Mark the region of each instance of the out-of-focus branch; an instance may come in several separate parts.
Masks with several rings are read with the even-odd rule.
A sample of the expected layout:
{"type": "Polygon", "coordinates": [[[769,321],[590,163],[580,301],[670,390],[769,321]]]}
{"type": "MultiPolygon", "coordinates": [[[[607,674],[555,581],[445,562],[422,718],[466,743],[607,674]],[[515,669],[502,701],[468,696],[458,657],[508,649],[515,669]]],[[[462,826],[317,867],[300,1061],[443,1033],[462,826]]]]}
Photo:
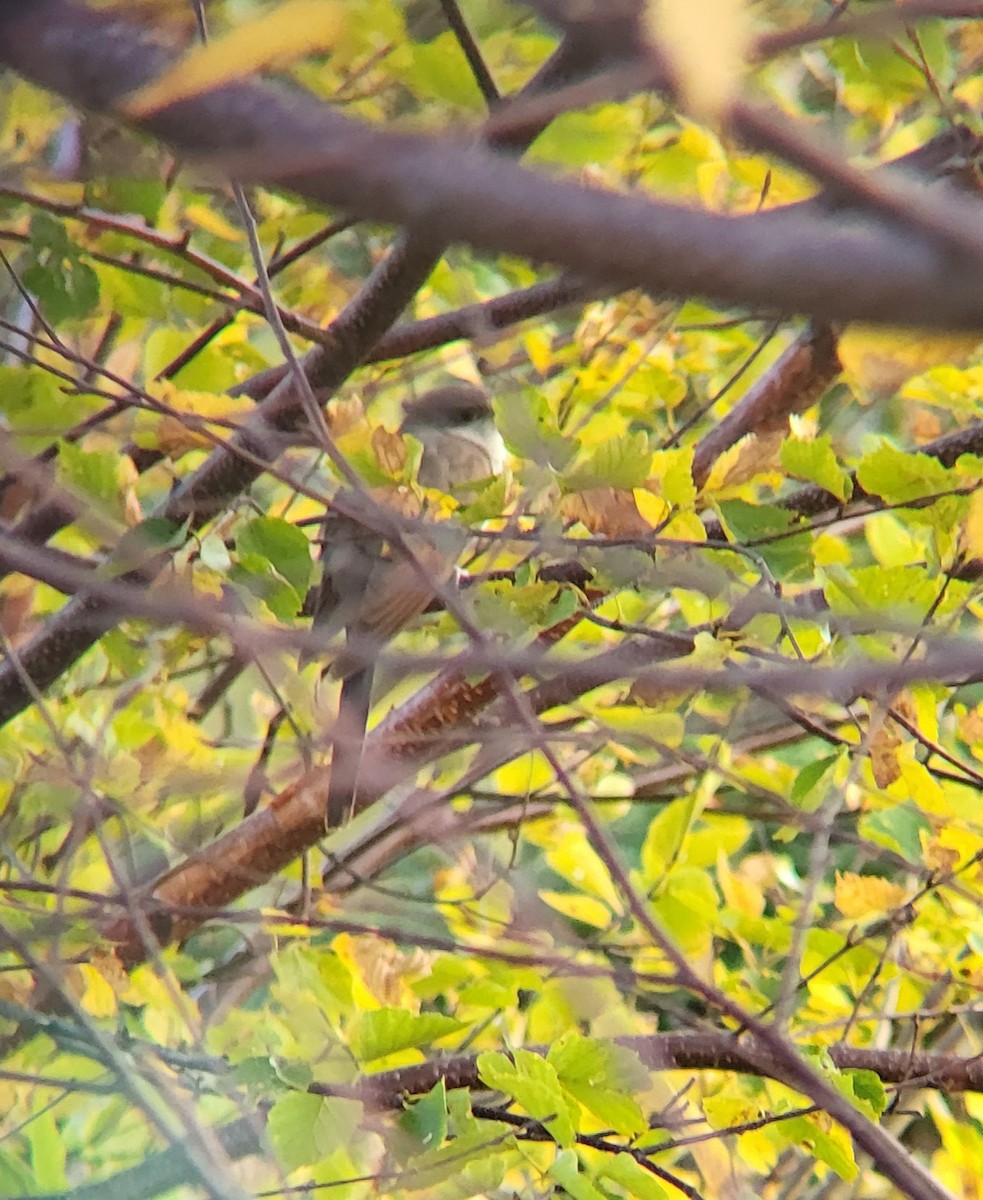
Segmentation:
{"type": "MultiPolygon", "coordinates": [[[[342,207],[362,217],[392,222],[489,251],[502,251],[562,264],[585,277],[615,285],[809,314],[822,319],[861,319],[957,328],[983,328],[983,299],[978,282],[983,253],[983,221],[975,204],[942,189],[929,194],[903,178],[885,177],[876,188],[876,209],[893,215],[887,222],[822,212],[768,212],[736,218],[599,190],[525,169],[500,155],[461,141],[374,128],[340,115],[311,96],[247,79],[180,102],[141,119],[142,127],[186,155],[255,182],[278,182],[310,198],[342,207]],[[912,221],[896,224],[907,202],[912,221]]],[[[2,55],[9,65],[73,101],[101,111],[112,110],[122,96],[161,74],[174,53],[144,32],[107,14],[79,9],[63,0],[46,0],[1,21],[2,55]]],[[[757,141],[770,131],[790,155],[794,145],[767,114],[758,113],[751,123],[757,141]]],[[[843,188],[855,177],[840,169],[836,183],[843,188]]],[[[800,159],[817,156],[800,138],[800,159]]]]}

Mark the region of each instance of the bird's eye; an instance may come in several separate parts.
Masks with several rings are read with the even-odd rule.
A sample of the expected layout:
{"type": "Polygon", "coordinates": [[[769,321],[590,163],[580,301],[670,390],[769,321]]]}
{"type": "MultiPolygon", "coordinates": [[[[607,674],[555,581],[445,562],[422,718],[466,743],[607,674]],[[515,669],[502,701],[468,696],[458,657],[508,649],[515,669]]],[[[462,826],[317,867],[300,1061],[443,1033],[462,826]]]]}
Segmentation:
{"type": "Polygon", "coordinates": [[[458,409],[453,413],[450,419],[449,424],[456,426],[462,426],[471,424],[480,421],[485,415],[485,410],[476,405],[458,409]]]}

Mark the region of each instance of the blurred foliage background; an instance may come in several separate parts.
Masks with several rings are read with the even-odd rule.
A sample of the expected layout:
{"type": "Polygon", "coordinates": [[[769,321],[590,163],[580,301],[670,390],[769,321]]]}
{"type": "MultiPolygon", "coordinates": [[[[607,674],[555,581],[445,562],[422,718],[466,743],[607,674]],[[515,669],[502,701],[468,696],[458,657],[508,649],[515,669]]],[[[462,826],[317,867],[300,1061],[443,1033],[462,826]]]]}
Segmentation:
{"type": "MultiPolygon", "coordinates": [[[[377,495],[416,489],[414,446],[384,454],[404,400],[452,377],[488,387],[510,452],[510,471],[463,502],[430,494],[431,511],[479,537],[460,599],[490,644],[515,657],[561,620],[568,624],[548,663],[514,661],[513,686],[531,689],[626,645],[640,647],[635,665],[524,720],[502,703],[511,751],[488,765],[489,724],[444,747],[416,779],[445,815],[337,887],[317,887],[324,862],[343,866],[370,811],[205,919],[178,946],[144,914],[145,959],[127,971],[105,926],[129,896],[277,804],[296,780],[328,759],[338,687],[296,657],[309,625],[304,598],[318,577],[316,531],[340,477],[312,436],[296,436],[254,484],[199,527],[154,524],[161,506],[256,409],[251,380],[284,360],[249,238],[254,235],[294,354],[331,343],[330,323],[392,251],[395,232],[272,189],[249,189],[247,219],[231,187],[99,116],[83,115],[11,72],[0,75],[0,545],[46,546],[81,578],[118,578],[125,536],[151,540],[168,565],[89,650],[0,729],[0,890],[3,929],[0,1193],[255,1195],[328,1187],[331,1195],[742,1197],[895,1196],[899,1186],[799,1089],[759,1071],[717,1069],[710,1037],[739,1029],[735,1011],[770,1024],[867,1120],[883,1122],[951,1195],[978,1195],[982,1102],[914,1068],[893,1077],[850,1052],[931,1052],[964,1063],[979,1053],[983,710],[976,646],[983,533],[979,336],[823,326],[843,365],[789,382],[782,357],[817,333],[796,316],[594,286],[525,320],[493,320],[487,307],[557,277],[546,265],[449,246],[403,316],[412,341],[372,355],[324,405],[335,445],[377,495]],[[385,1073],[471,1055],[485,1090],[458,1088],[436,1068],[422,1092],[385,1073]],[[780,402],[693,468],[727,414],[770,385],[780,402]],[[665,1032],[687,1032],[708,1056],[699,1065],[655,1064],[644,1048],[665,1032]],[[430,321],[465,309],[466,334],[412,344],[430,321]],[[216,615],[276,633],[245,656],[216,615]],[[590,573],[583,588],[540,572],[571,559],[590,573]],[[637,914],[640,905],[690,966],[686,976],[637,914]],[[167,619],[175,594],[201,606],[201,621],[167,619]],[[31,531],[32,514],[52,503],[64,513],[56,528],[31,531]],[[936,647],[950,669],[916,667],[936,647]]],[[[664,47],[693,103],[651,89],[560,113],[532,143],[525,161],[600,189],[658,196],[733,217],[808,200],[825,183],[741,146],[707,105],[734,89],[828,139],[863,169],[907,154],[954,126],[979,131],[981,31],[977,20],[887,18],[869,37],[791,35],[832,18],[824,3],[689,4],[667,8],[664,47]]],[[[235,78],[262,69],[369,123],[475,139],[489,107],[449,15],[461,17],[502,96],[522,89],[556,46],[558,33],[522,3],[365,0],[312,4],[217,0],[203,8],[176,2],[114,6],[163,36],[195,38],[206,20],[214,70],[235,78]]],[[[466,653],[473,639],[448,612],[433,612],[399,637],[388,655],[372,723],[424,693],[439,657],[466,653]]],[[[5,660],[54,629],[68,589],[4,563],[0,613],[5,660]]],[[[837,5],[844,22],[871,9],[837,5]]]]}

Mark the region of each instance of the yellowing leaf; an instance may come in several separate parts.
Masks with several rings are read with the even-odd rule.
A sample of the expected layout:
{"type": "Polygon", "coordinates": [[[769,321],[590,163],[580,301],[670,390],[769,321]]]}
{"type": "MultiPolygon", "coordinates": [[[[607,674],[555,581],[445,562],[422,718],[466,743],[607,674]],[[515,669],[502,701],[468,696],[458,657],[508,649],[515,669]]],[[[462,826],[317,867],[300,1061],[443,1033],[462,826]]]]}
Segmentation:
{"type": "Polygon", "coordinates": [[[938,870],[951,870],[960,862],[967,863],[978,856],[983,848],[983,839],[976,831],[966,829],[954,824],[941,829],[936,838],[932,839],[926,832],[922,831],[921,838],[924,849],[924,856],[927,864],[938,870]]]}
{"type": "Polygon", "coordinates": [[[225,36],[193,50],[163,76],[130,96],[121,106],[128,116],[138,118],[273,65],[282,65],[315,51],[329,48],[336,42],[343,27],[342,6],[325,0],[289,0],[274,11],[241,26],[225,36]]]}
{"type": "Polygon", "coordinates": [[[173,411],[156,417],[147,413],[141,413],[135,439],[138,444],[160,450],[168,457],[174,459],[193,449],[214,446],[215,437],[227,437],[231,427],[236,426],[244,415],[255,407],[248,397],[233,397],[220,393],[201,392],[178,388],[169,381],[158,381],[150,384],[147,389],[150,394],[173,411]],[[206,422],[215,422],[214,436],[210,436],[206,422]]]}
{"type": "Polygon", "coordinates": [[[983,558],[983,490],[977,489],[972,493],[969,503],[969,510],[966,517],[963,530],[964,543],[968,553],[977,558],[983,558]]]}
{"type": "Polygon", "coordinates": [[[650,823],[642,849],[641,856],[644,880],[649,887],[660,884],[664,875],[673,864],[696,815],[693,802],[689,799],[679,799],[667,805],[650,823]]]}
{"type": "Polygon", "coordinates": [[[612,882],[606,866],[588,842],[584,831],[578,826],[568,823],[559,828],[557,840],[546,848],[546,860],[552,868],[579,891],[600,899],[614,912],[620,912],[621,908],[618,893],[612,882]]]}
{"type": "Polygon", "coordinates": [[[830,437],[824,436],[808,441],[790,437],[783,442],[780,455],[782,465],[792,476],[823,487],[841,501],[847,501],[852,490],[852,483],[846,470],[837,462],[830,437]]]}
{"type": "Polygon", "coordinates": [[[726,906],[751,917],[761,917],[765,907],[765,895],[758,883],[746,874],[732,871],[724,855],[719,854],[717,864],[717,881],[722,893],[726,906]]]}
{"type": "Polygon", "coordinates": [[[886,567],[903,566],[926,559],[925,545],[916,537],[917,532],[900,520],[896,514],[891,512],[871,513],[864,527],[865,537],[878,563],[886,567]]]}
{"type": "Polygon", "coordinates": [[[837,872],[834,897],[835,906],[845,917],[857,919],[882,917],[905,904],[905,888],[879,877],[858,875],[851,872],[837,872]]]}
{"type": "Polygon", "coordinates": [[[688,867],[676,867],[669,873],[666,883],[655,898],[652,906],[656,917],[683,951],[691,957],[693,967],[701,972],[711,965],[707,957],[712,949],[712,938],[718,915],[719,899],[710,876],[707,872],[688,867]]]}
{"type": "Polygon", "coordinates": [[[907,787],[909,796],[924,812],[950,816],[954,808],[940,784],[922,763],[912,759],[902,763],[901,779],[907,787]]]}
{"type": "Polygon", "coordinates": [[[693,479],[692,469],[694,452],[692,446],[683,448],[658,451],[653,454],[650,468],[651,476],[647,484],[650,489],[660,495],[671,505],[678,508],[694,508],[697,496],[697,489],[693,479]]]}
{"type": "Polygon", "coordinates": [[[616,705],[604,710],[604,719],[613,729],[646,737],[658,744],[676,747],[682,743],[685,727],[683,717],[677,712],[654,713],[634,705],[616,705]]]}

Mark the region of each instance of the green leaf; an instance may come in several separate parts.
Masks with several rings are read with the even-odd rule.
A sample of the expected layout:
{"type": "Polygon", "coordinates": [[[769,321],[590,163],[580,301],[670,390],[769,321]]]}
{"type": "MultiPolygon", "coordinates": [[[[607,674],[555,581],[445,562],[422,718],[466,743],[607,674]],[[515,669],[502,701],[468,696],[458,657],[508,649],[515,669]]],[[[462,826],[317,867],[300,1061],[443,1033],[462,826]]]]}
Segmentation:
{"type": "Polygon", "coordinates": [[[534,631],[562,619],[563,613],[572,611],[578,600],[571,589],[563,589],[562,610],[556,602],[562,591],[557,583],[537,582],[518,587],[507,581],[486,582],[475,590],[473,598],[474,610],[480,626],[487,633],[507,634],[514,642],[521,640],[527,641],[534,631]]]}
{"type": "Polygon", "coordinates": [[[894,504],[950,491],[961,484],[938,460],[923,453],[906,453],[885,443],[862,459],[857,469],[857,478],[864,490],[894,504]]]}
{"type": "Polygon", "coordinates": [[[858,1169],[844,1131],[838,1134],[839,1127],[834,1127],[832,1132],[824,1131],[811,1115],[782,1121],[779,1126],[781,1138],[790,1144],[804,1146],[843,1179],[849,1181],[856,1178],[858,1169]]]}
{"type": "Polygon", "coordinates": [[[419,95],[442,100],[462,109],[481,111],[483,104],[480,91],[452,33],[447,30],[427,44],[415,43],[407,38],[407,44],[413,49],[409,67],[403,71],[403,79],[419,95]]]}
{"type": "Polygon", "coordinates": [[[821,436],[809,441],[789,437],[785,440],[781,448],[781,463],[788,473],[796,478],[810,482],[824,488],[841,501],[846,501],[852,493],[852,482],[848,473],[838,462],[832,448],[832,439],[827,436],[821,436]]]}
{"type": "Polygon", "coordinates": [[[898,618],[917,619],[929,611],[938,596],[936,583],[924,567],[915,565],[890,567],[871,566],[848,571],[836,564],[832,564],[826,570],[827,582],[824,592],[832,609],[837,612],[885,611],[898,618]]]}
{"type": "Polygon", "coordinates": [[[53,439],[96,411],[105,403],[90,396],[67,396],[59,380],[41,367],[27,366],[0,366],[0,414],[17,436],[17,445],[26,453],[34,453],[48,446],[53,439]]]}
{"type": "MultiPolygon", "coordinates": [[[[831,755],[818,758],[806,764],[798,770],[792,782],[790,798],[795,805],[802,807],[804,801],[818,784],[823,777],[835,764],[838,760],[839,755],[831,755]]],[[[822,796],[815,799],[816,804],[821,802],[822,796]]]]}
{"type": "Polygon", "coordinates": [[[199,555],[202,563],[220,574],[226,574],[231,570],[232,562],[228,549],[223,539],[216,534],[210,533],[201,539],[199,555]]]}
{"type": "Polygon", "coordinates": [[[25,1130],[30,1149],[31,1166],[34,1176],[34,1188],[38,1190],[53,1191],[67,1187],[65,1140],[58,1128],[54,1114],[50,1109],[40,1109],[26,1125],[25,1130]]]}
{"type": "Polygon", "coordinates": [[[401,1127],[418,1139],[422,1145],[428,1148],[441,1146],[446,1139],[448,1130],[447,1094],[445,1081],[441,1079],[426,1095],[406,1108],[399,1121],[401,1127]]]}
{"type": "Polygon", "coordinates": [[[453,1140],[413,1159],[412,1164],[401,1172],[400,1189],[409,1192],[425,1192],[427,1199],[438,1197],[442,1200],[463,1200],[467,1197],[496,1189],[500,1184],[509,1161],[508,1151],[514,1144],[509,1128],[498,1122],[483,1121],[474,1128],[456,1134],[453,1140]]]}
{"type": "Polygon", "coordinates": [[[862,1069],[847,1069],[842,1072],[841,1078],[843,1085],[840,1090],[856,1101],[858,1106],[874,1120],[878,1120],[887,1107],[887,1093],[883,1080],[873,1071],[862,1069]]]}
{"type": "Polygon", "coordinates": [[[482,1081],[488,1086],[504,1092],[515,1099],[531,1117],[543,1123],[560,1146],[572,1144],[574,1138],[576,1113],[564,1095],[553,1066],[540,1056],[524,1050],[515,1050],[513,1063],[502,1053],[482,1053],[478,1059],[478,1068],[482,1081]]]}
{"type": "Polygon", "coordinates": [[[22,271],[22,279],[27,288],[35,293],[49,321],[56,324],[66,320],[84,318],[94,309],[99,299],[99,280],[93,268],[83,260],[78,248],[68,238],[64,226],[45,213],[34,213],[30,225],[30,262],[22,271]]]}
{"type": "Polygon", "coordinates": [[[359,1018],[352,1044],[353,1051],[362,1062],[369,1062],[406,1049],[423,1047],[444,1036],[457,1032],[466,1027],[463,1023],[438,1013],[415,1014],[399,1008],[382,1008],[363,1013],[359,1018]]]}
{"type": "Polygon", "coordinates": [[[622,490],[629,490],[643,485],[649,477],[652,454],[649,436],[641,432],[609,439],[591,447],[572,470],[564,476],[562,483],[565,490],[574,492],[594,487],[611,487],[622,490]]]}
{"type": "Polygon", "coordinates": [[[641,1200],[668,1200],[669,1194],[652,1174],[630,1154],[623,1151],[611,1158],[606,1159],[600,1166],[598,1174],[600,1179],[609,1179],[626,1190],[628,1194],[641,1200]]]}
{"type": "Polygon", "coordinates": [[[866,814],[860,819],[859,830],[861,836],[889,849],[895,850],[912,863],[920,862],[923,854],[922,837],[931,838],[934,832],[931,824],[924,814],[910,800],[886,809],[866,814]]]}
{"type": "Polygon", "coordinates": [[[62,442],[59,447],[58,462],[60,476],[65,482],[74,489],[101,501],[107,509],[118,511],[121,507],[121,477],[122,456],[116,451],[96,451],[74,443],[62,442]]]}
{"type": "Polygon", "coordinates": [[[651,1075],[635,1051],[606,1039],[590,1038],[573,1031],[564,1035],[550,1047],[547,1057],[564,1085],[573,1080],[598,1084],[627,1091],[641,1091],[648,1087],[651,1075]]]}
{"type": "Polygon", "coordinates": [[[558,1153],[554,1162],[548,1171],[548,1175],[556,1180],[565,1193],[577,1200],[608,1200],[604,1193],[597,1188],[586,1176],[575,1152],[570,1148],[558,1153]]]}
{"type": "Polygon", "coordinates": [[[313,570],[310,542],[303,532],[287,521],[277,518],[262,517],[250,521],[238,531],[236,539],[237,550],[244,554],[254,554],[267,561],[272,568],[302,596],[308,591],[313,570]]]}
{"type": "Polygon", "coordinates": [[[338,1150],[346,1147],[361,1122],[363,1111],[362,1102],[336,1097],[322,1097],[300,1092],[291,1092],[276,1101],[270,1111],[267,1129],[280,1163],[288,1170],[318,1162],[338,1150]]]}
{"type": "Polygon", "coordinates": [[[0,1151],[0,1195],[12,1197],[19,1196],[28,1197],[37,1193],[38,1181],[33,1169],[24,1163],[8,1151],[0,1151]]]}
{"type": "Polygon", "coordinates": [[[626,119],[628,115],[622,106],[607,105],[601,109],[590,112],[571,112],[563,113],[551,120],[532,148],[532,153],[537,160],[555,162],[569,168],[581,167],[586,164],[606,161],[622,156],[637,136],[633,122],[626,119]]]}
{"type": "Polygon", "coordinates": [[[799,517],[780,507],[766,504],[752,504],[738,498],[719,502],[718,511],[730,538],[735,542],[755,549],[776,577],[783,578],[812,573],[811,544],[808,534],[793,532],[799,517]]]}
{"type": "Polygon", "coordinates": [[[594,1115],[604,1125],[624,1137],[637,1137],[648,1128],[647,1118],[639,1102],[633,1097],[621,1092],[584,1082],[566,1081],[564,1085],[566,1091],[578,1101],[582,1107],[594,1115]]]}
{"type": "Polygon", "coordinates": [[[541,466],[549,465],[561,472],[571,460],[577,448],[576,440],[561,433],[545,396],[537,391],[519,398],[510,397],[508,403],[497,401],[493,404],[498,427],[509,449],[520,458],[530,460],[541,466]]]}
{"type": "Polygon", "coordinates": [[[730,537],[738,543],[747,545],[759,539],[787,532],[797,521],[797,516],[788,510],[773,505],[763,504],[752,504],[740,499],[733,499],[720,502],[718,507],[721,518],[728,530],[730,537]]]}
{"type": "Polygon", "coordinates": [[[115,575],[131,570],[158,554],[181,547],[186,539],[187,526],[164,517],[151,517],[128,529],[116,546],[111,562],[111,569],[115,575]]]}

